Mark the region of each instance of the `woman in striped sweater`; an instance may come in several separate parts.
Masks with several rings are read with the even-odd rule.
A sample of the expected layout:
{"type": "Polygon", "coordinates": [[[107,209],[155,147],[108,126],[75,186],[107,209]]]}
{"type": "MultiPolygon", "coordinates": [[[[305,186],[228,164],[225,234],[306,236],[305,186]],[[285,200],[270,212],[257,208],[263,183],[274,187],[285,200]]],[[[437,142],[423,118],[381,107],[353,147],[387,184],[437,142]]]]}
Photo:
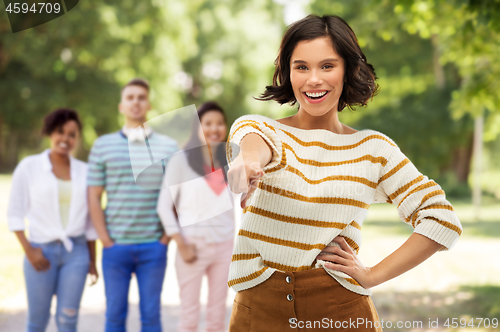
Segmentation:
{"type": "Polygon", "coordinates": [[[446,251],[454,245],[462,231],[461,224],[439,185],[419,172],[391,138],[375,130],[356,130],[339,122],[338,113],[355,105],[365,105],[378,91],[375,73],[359,46],[355,34],[341,17],[310,15],[289,27],[282,40],[272,85],[267,87],[260,100],[274,100],[281,104],[299,104],[298,113],[278,121],[259,115],[248,115],[238,118],[231,127],[226,151],[229,164],[228,181],[233,193],[243,193],[241,205],[244,214],[233,252],[228,284],[236,293],[230,324],[230,332],[245,331],[292,330],[297,327],[367,331],[382,331],[379,318],[370,296],[370,289],[413,268],[438,251],[446,251]],[[413,227],[415,231],[403,245],[375,266],[366,268],[357,256],[361,241],[361,227],[370,204],[384,202],[396,205],[401,220],[413,227]]]}

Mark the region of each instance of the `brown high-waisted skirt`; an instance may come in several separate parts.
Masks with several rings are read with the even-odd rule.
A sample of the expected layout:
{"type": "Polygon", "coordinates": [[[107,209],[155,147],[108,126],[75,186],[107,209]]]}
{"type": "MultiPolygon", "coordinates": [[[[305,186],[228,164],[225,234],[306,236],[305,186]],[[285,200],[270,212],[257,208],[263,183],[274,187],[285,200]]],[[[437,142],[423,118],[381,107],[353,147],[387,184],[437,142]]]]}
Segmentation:
{"type": "Polygon", "coordinates": [[[358,294],[347,289],[340,284],[322,268],[296,272],[285,272],[275,271],[270,278],[256,286],[236,293],[231,314],[229,332],[312,331],[382,331],[377,311],[370,296],[358,294]]]}

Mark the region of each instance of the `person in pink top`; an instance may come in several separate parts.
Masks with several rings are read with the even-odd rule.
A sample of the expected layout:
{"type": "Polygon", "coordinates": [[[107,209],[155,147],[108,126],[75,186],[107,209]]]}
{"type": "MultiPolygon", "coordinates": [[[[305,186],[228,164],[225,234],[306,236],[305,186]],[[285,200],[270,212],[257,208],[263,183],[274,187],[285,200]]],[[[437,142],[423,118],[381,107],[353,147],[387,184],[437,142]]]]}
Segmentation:
{"type": "Polygon", "coordinates": [[[232,194],[227,186],[225,144],[227,136],[226,116],[223,110],[216,102],[206,102],[200,106],[197,112],[198,119],[194,119],[192,133],[183,153],[176,154],[170,158],[157,206],[158,213],[168,236],[175,240],[178,249],[175,260],[175,265],[180,291],[181,306],[178,332],[197,332],[200,315],[200,294],[202,279],[206,275],[208,279],[208,299],[206,311],[205,328],[207,332],[225,332],[226,301],[228,289],[227,283],[235,233],[234,223],[235,214],[231,198],[232,194]]]}

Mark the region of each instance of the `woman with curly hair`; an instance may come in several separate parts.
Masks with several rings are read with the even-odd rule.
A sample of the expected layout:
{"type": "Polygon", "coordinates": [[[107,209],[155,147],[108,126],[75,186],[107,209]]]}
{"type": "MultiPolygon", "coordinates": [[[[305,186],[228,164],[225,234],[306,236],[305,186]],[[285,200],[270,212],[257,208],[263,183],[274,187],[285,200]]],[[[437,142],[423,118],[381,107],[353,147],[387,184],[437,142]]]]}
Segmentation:
{"type": "Polygon", "coordinates": [[[41,153],[24,158],[16,168],[13,174],[10,198],[7,214],[9,229],[15,233],[26,254],[24,261],[24,272],[28,304],[27,332],[38,332],[45,331],[49,321],[51,304],[54,294],[57,298],[56,322],[59,332],[69,332],[77,330],[78,313],[87,275],[92,277],[92,284],[96,284],[98,276],[95,257],[95,242],[97,234],[90,220],[87,203],[87,164],[70,155],[77,145],[81,132],[82,126],[77,112],[70,109],[57,109],[46,116],[44,120],[43,134],[50,138],[50,148],[41,153]],[[25,217],[29,222],[29,241],[25,234],[25,217]]]}

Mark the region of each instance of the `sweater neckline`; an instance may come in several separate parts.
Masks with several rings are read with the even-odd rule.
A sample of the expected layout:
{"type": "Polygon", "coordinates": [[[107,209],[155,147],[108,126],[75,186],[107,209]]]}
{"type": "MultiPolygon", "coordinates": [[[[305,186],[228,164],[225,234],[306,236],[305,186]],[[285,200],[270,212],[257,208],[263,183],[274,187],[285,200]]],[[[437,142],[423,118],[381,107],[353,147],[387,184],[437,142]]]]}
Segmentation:
{"type": "Polygon", "coordinates": [[[360,134],[363,133],[370,131],[370,129],[358,130],[357,132],[350,134],[338,134],[326,129],[305,129],[297,128],[292,126],[286,125],[273,119],[269,118],[268,119],[270,120],[279,126],[280,126],[289,130],[290,131],[294,131],[298,133],[326,133],[333,136],[338,137],[355,137],[360,134]]]}

